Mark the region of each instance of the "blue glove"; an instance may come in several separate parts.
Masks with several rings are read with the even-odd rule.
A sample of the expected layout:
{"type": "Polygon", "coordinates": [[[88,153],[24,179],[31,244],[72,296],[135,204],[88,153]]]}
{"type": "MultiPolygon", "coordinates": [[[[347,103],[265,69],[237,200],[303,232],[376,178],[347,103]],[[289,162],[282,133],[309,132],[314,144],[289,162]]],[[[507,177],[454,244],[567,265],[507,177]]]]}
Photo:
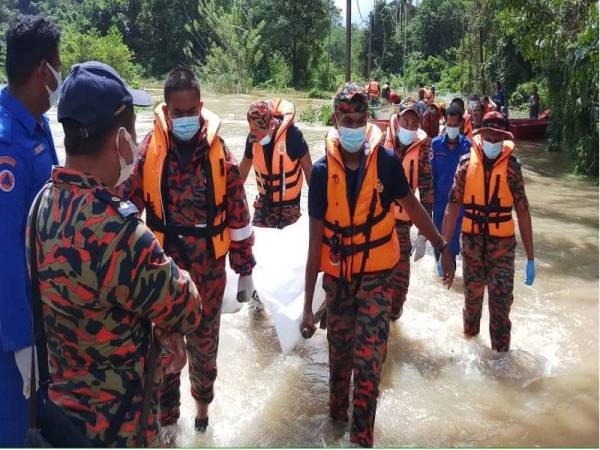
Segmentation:
{"type": "Polygon", "coordinates": [[[438,274],[441,279],[442,277],[443,279],[444,275],[442,267],[442,257],[441,254],[438,260],[437,267],[438,274]]]}
{"type": "Polygon", "coordinates": [[[536,270],[535,261],[527,261],[526,270],[526,277],[525,284],[530,287],[533,283],[536,277],[536,270]]]}

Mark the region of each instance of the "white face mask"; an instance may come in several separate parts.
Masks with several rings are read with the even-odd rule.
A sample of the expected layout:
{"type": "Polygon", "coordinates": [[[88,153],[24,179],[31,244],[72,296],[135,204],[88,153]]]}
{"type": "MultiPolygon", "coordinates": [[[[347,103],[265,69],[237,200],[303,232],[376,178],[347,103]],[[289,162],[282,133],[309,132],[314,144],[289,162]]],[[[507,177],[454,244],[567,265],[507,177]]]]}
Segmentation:
{"type": "Polygon", "coordinates": [[[138,151],[138,147],[133,140],[129,132],[122,126],[117,134],[116,143],[117,151],[119,158],[120,172],[119,177],[115,185],[117,187],[128,179],[133,173],[137,159],[138,151]],[[119,138],[122,129],[125,139],[131,150],[132,159],[130,163],[127,163],[125,159],[122,155],[119,149],[119,138]]]}
{"type": "Polygon", "coordinates": [[[496,159],[500,154],[502,150],[503,141],[500,141],[496,143],[492,143],[484,140],[483,143],[483,150],[485,155],[490,159],[496,159]]]}
{"type": "Polygon", "coordinates": [[[398,131],[397,136],[402,145],[406,146],[412,144],[416,138],[417,134],[417,130],[409,130],[401,127],[400,126],[398,131]]]}
{"type": "Polygon", "coordinates": [[[62,86],[62,75],[59,71],[58,73],[47,61],[46,64],[49,69],[57,82],[57,86],[54,91],[47,86],[49,85],[45,85],[47,91],[49,96],[49,103],[51,107],[56,106],[60,97],[61,90],[62,86]]]}
{"type": "Polygon", "coordinates": [[[271,136],[268,134],[267,133],[259,142],[259,144],[263,146],[268,145],[271,141],[271,136]]]}
{"type": "Polygon", "coordinates": [[[450,140],[453,140],[457,138],[460,130],[459,127],[446,127],[446,132],[450,140]]]}

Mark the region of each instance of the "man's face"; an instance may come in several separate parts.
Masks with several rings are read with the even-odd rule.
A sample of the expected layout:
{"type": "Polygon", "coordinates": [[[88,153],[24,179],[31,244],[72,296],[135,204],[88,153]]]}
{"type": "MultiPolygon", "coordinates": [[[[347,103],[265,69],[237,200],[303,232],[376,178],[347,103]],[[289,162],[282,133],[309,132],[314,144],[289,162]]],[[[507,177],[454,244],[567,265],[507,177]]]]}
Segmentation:
{"type": "Polygon", "coordinates": [[[446,122],[447,127],[458,128],[460,128],[462,124],[462,118],[458,116],[448,116],[446,122]]]}
{"type": "Polygon", "coordinates": [[[425,95],[424,100],[427,105],[431,104],[433,100],[433,95],[431,91],[429,91],[425,93],[425,95]]]}
{"type": "Polygon", "coordinates": [[[338,110],[334,114],[335,119],[334,125],[337,130],[341,127],[348,128],[359,128],[367,125],[368,117],[368,111],[360,112],[342,112],[338,110]]]}
{"type": "Polygon", "coordinates": [[[473,108],[471,113],[472,115],[472,119],[474,124],[479,125],[481,122],[483,115],[483,111],[482,107],[480,103],[477,103],[474,108],[473,108]]]}
{"type": "Polygon", "coordinates": [[[416,131],[419,127],[419,119],[417,115],[414,111],[408,111],[399,116],[398,122],[400,127],[412,131],[416,131]]]}
{"type": "Polygon", "coordinates": [[[189,89],[185,90],[178,90],[170,93],[167,103],[168,112],[171,120],[183,117],[196,116],[200,115],[203,104],[197,91],[193,89],[189,89]]]}
{"type": "Polygon", "coordinates": [[[266,128],[258,125],[253,121],[249,122],[249,138],[251,142],[258,142],[262,140],[266,136],[272,134],[273,128],[273,121],[271,120],[270,124],[266,128]]]}

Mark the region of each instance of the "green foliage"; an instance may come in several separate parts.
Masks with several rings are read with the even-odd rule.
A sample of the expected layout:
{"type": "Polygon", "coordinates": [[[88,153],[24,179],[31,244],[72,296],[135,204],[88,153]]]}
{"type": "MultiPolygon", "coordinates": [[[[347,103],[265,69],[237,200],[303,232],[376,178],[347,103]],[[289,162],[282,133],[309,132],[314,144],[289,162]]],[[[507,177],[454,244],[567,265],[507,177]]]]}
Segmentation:
{"type": "Polygon", "coordinates": [[[309,99],[310,98],[317,99],[331,99],[334,95],[335,94],[331,91],[324,91],[319,88],[315,87],[310,90],[308,94],[309,99]]]}
{"type": "Polygon", "coordinates": [[[72,29],[63,29],[61,35],[61,54],[63,65],[63,70],[66,74],[72,65],[78,63],[91,60],[96,60],[110,65],[129,83],[133,86],[139,85],[139,69],[133,62],[133,52],[124,44],[122,36],[116,27],[111,27],[105,35],[100,35],[99,31],[93,30],[86,33],[82,33],[72,29]]]}
{"type": "MultiPolygon", "coordinates": [[[[230,10],[225,9],[214,0],[199,0],[198,11],[203,13],[208,24],[215,31],[215,41],[202,68],[202,73],[215,89],[224,92],[237,92],[246,93],[254,84],[254,77],[258,66],[263,56],[262,45],[262,35],[265,22],[253,23],[252,17],[253,9],[244,9],[243,1],[235,1],[230,10]]],[[[192,50],[194,43],[201,42],[203,38],[197,21],[187,25],[187,29],[192,35],[194,40],[187,49],[187,56],[193,60],[194,56],[192,50]]],[[[198,58],[195,62],[197,66],[202,66],[202,61],[198,58]]]]}
{"type": "Polygon", "coordinates": [[[312,108],[303,112],[299,114],[299,119],[301,122],[312,123],[318,123],[323,125],[328,126],[332,125],[333,107],[331,103],[326,104],[316,108],[312,108]]]}
{"type": "Polygon", "coordinates": [[[550,104],[548,87],[546,80],[532,80],[518,85],[512,93],[509,100],[509,104],[511,108],[523,111],[528,111],[529,107],[529,99],[533,91],[534,84],[538,89],[538,94],[540,98],[540,112],[541,112],[548,108],[550,104]]]}
{"type": "Polygon", "coordinates": [[[407,56],[405,71],[404,82],[407,88],[412,89],[416,88],[420,82],[424,83],[427,85],[438,83],[441,79],[442,71],[447,67],[447,63],[442,58],[434,56],[430,56],[426,58],[419,52],[414,52],[407,56]]]}

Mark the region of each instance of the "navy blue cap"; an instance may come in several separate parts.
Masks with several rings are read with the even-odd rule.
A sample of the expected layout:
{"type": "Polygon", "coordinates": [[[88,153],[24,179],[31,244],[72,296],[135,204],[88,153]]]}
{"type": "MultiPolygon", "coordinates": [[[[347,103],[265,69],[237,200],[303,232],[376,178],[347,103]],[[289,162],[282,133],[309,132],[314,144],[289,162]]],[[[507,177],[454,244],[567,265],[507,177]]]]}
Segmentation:
{"type": "Polygon", "coordinates": [[[90,61],[74,65],[63,83],[60,98],[57,117],[59,122],[68,119],[73,121],[80,125],[81,134],[85,137],[108,129],[117,121],[119,114],[131,106],[152,106],[152,98],[146,91],[131,89],[113,68],[106,64],[95,61],[90,61]]]}

